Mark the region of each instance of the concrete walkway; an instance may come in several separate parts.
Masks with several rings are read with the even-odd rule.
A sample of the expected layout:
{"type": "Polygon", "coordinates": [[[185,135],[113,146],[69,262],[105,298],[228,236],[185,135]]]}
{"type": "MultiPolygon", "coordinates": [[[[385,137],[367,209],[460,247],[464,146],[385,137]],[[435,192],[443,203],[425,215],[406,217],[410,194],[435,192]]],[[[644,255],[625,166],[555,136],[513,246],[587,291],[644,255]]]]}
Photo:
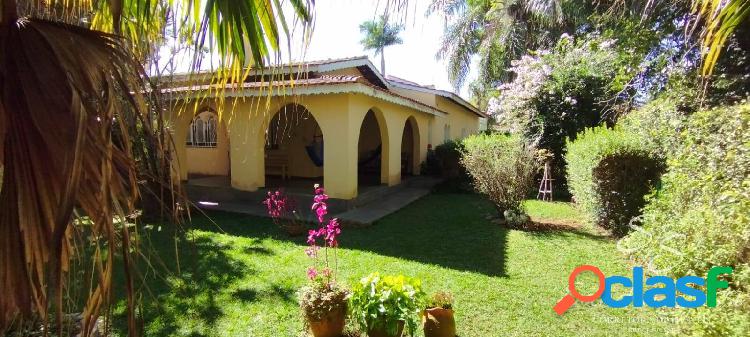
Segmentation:
{"type": "MultiPolygon", "coordinates": [[[[355,226],[367,226],[430,193],[433,187],[442,180],[436,178],[416,176],[406,179],[402,184],[391,187],[384,187],[372,192],[364,193],[353,202],[347,202],[351,207],[329,207],[330,213],[330,218],[339,218],[344,225],[355,226]]],[[[209,210],[216,210],[267,217],[266,209],[261,200],[223,200],[214,202],[200,201],[193,199],[199,208],[209,210]]],[[[315,220],[308,210],[308,205],[300,203],[298,207],[303,213],[302,218],[311,222],[315,220]]],[[[336,199],[331,199],[332,203],[336,203],[336,199]]]]}

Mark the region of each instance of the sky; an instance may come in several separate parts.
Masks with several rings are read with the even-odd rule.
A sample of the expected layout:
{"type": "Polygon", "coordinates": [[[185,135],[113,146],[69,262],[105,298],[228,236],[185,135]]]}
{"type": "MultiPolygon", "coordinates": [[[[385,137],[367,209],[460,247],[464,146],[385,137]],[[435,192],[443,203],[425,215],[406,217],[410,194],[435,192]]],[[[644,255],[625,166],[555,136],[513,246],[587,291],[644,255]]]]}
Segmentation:
{"type": "MultiPolygon", "coordinates": [[[[291,38],[292,42],[291,51],[284,47],[282,51],[282,60],[289,60],[290,53],[292,61],[309,61],[367,55],[376,68],[380,69],[380,56],[375,56],[373,51],[364,51],[360,43],[363,36],[358,27],[361,23],[378,17],[383,11],[385,0],[319,0],[315,2],[315,24],[311,40],[304,54],[302,50],[302,37],[300,32],[294,32],[291,38]]],[[[392,16],[405,27],[400,35],[404,44],[389,47],[385,49],[386,67],[385,73],[424,85],[433,85],[439,89],[454,91],[447,75],[447,67],[443,61],[436,59],[445,25],[444,19],[439,15],[425,16],[430,0],[412,0],[404,18],[403,12],[392,16]]],[[[178,72],[188,71],[192,53],[187,53],[176,58],[178,72]]],[[[170,45],[165,45],[161,50],[163,65],[169,57],[170,45]]],[[[468,91],[465,85],[458,94],[468,99],[468,91]]],[[[473,68],[468,81],[476,77],[476,72],[473,68]]],[[[204,66],[211,62],[203,61],[204,66]]],[[[291,18],[291,12],[286,18],[291,18]]]]}
{"type": "MultiPolygon", "coordinates": [[[[425,85],[434,85],[439,89],[454,91],[448,78],[445,62],[436,59],[436,54],[439,49],[445,24],[444,19],[436,14],[424,17],[430,0],[416,0],[407,9],[406,18],[396,17],[404,26],[402,33],[403,44],[389,47],[385,49],[386,74],[395,76],[425,85]]],[[[312,38],[305,57],[306,61],[364,55],[368,55],[372,63],[380,69],[380,56],[375,56],[373,51],[365,52],[360,43],[363,36],[358,27],[363,22],[377,17],[382,10],[384,0],[318,0],[315,6],[315,25],[312,38]]],[[[299,59],[299,51],[293,51],[292,58],[299,59]]],[[[466,96],[467,89],[463,89],[461,95],[466,96]]],[[[470,79],[475,76],[470,73],[470,79]]]]}

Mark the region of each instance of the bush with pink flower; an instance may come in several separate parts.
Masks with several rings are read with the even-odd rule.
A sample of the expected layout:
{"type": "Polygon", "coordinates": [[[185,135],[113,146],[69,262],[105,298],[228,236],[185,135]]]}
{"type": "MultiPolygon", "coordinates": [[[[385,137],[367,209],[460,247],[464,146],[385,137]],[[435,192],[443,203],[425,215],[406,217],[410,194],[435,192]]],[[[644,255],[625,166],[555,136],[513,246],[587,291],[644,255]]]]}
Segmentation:
{"type": "Polygon", "coordinates": [[[336,281],[337,271],[337,257],[338,237],[341,232],[339,221],[335,218],[327,220],[326,216],[328,212],[327,203],[328,198],[323,188],[316,184],[313,202],[311,209],[315,213],[319,227],[308,231],[306,254],[312,261],[306,273],[310,283],[300,290],[300,306],[314,335],[317,337],[323,327],[334,330],[333,334],[338,336],[343,329],[347,306],[347,290],[338,285],[336,281]]]}
{"type": "Polygon", "coordinates": [[[276,191],[269,191],[266,198],[263,202],[267,209],[267,213],[272,219],[274,223],[291,236],[296,236],[304,234],[306,229],[305,222],[300,219],[295,200],[287,195],[283,190],[278,190],[276,191]]]}

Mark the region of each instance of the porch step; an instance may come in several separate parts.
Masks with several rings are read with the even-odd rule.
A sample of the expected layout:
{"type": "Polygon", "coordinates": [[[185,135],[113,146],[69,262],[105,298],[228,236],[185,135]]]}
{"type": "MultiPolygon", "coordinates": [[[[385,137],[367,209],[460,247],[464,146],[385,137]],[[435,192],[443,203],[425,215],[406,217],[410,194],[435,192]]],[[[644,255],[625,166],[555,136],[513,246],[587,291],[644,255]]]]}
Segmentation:
{"type": "Polygon", "coordinates": [[[428,188],[412,187],[401,187],[397,192],[387,194],[387,197],[360,206],[354,209],[331,216],[339,219],[344,224],[358,226],[367,226],[384,217],[400,209],[426,195],[432,191],[428,188]]]}

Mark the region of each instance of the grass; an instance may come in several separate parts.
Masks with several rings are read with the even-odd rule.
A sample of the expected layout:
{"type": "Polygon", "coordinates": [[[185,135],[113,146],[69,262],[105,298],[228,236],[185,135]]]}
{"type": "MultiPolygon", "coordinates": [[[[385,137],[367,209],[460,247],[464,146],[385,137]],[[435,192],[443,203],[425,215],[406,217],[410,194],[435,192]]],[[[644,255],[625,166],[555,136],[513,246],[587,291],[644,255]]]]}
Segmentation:
{"type": "MultiPolygon", "coordinates": [[[[584,230],[522,231],[505,229],[489,221],[494,208],[478,195],[440,193],[429,195],[368,228],[345,229],[340,238],[339,263],[339,280],[351,284],[374,270],[386,274],[403,274],[420,278],[427,291],[448,290],[454,295],[459,336],[554,336],[662,335],[664,326],[652,309],[611,309],[598,302],[590,304],[577,303],[561,318],[551,308],[567,291],[567,278],[572,269],[581,264],[597,265],[605,274],[627,275],[627,267],[611,239],[584,230]]],[[[148,293],[145,297],[142,312],[145,336],[304,336],[304,326],[296,301],[296,290],[305,283],[305,271],[309,262],[304,253],[304,238],[288,239],[266,219],[225,213],[210,213],[221,230],[205,219],[196,219],[192,229],[179,247],[180,274],[146,275],[148,293]]],[[[579,217],[568,204],[528,201],[526,206],[533,218],[573,221],[579,217]]],[[[171,271],[177,269],[172,238],[163,231],[150,234],[155,253],[171,271]]],[[[124,303],[116,308],[116,326],[121,328],[124,303]]]]}

